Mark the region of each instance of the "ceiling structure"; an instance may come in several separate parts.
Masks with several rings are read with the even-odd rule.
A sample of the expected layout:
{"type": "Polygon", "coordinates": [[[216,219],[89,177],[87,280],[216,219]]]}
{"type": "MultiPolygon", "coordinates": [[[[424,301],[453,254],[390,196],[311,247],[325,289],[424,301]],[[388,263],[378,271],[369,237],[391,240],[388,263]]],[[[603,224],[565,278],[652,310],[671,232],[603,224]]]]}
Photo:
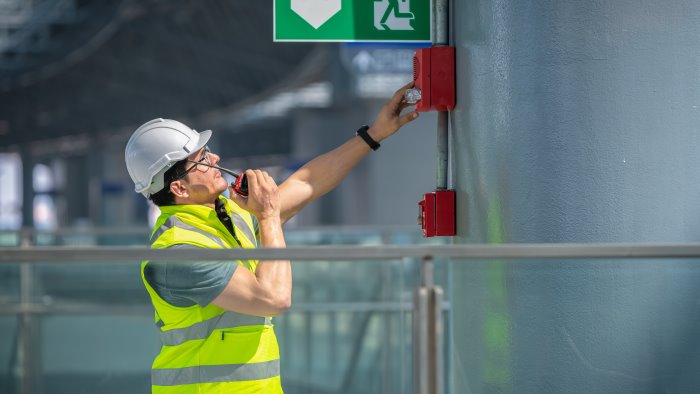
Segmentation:
{"type": "Polygon", "coordinates": [[[318,48],[309,44],[272,43],[272,1],[179,0],[2,0],[0,4],[0,152],[22,144],[129,129],[155,117],[168,117],[183,120],[200,119],[207,113],[223,111],[269,97],[282,87],[319,80],[318,48]]]}

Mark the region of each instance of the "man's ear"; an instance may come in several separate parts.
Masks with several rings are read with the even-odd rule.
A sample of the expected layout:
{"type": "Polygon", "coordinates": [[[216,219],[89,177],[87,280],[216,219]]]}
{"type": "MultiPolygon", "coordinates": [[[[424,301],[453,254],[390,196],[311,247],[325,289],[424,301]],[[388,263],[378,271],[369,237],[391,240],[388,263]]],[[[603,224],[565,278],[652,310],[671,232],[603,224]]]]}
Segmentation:
{"type": "Polygon", "coordinates": [[[170,190],[173,195],[180,198],[189,196],[187,185],[180,179],[181,180],[176,180],[170,183],[170,190]]]}

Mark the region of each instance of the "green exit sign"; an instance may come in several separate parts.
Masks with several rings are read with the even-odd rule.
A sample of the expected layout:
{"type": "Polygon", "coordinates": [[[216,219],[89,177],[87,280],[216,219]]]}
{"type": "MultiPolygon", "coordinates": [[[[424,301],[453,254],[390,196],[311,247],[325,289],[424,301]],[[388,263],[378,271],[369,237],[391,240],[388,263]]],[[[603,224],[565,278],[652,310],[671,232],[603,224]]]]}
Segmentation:
{"type": "Polygon", "coordinates": [[[274,41],[288,41],[385,42],[431,42],[431,11],[430,0],[274,0],[274,41]]]}

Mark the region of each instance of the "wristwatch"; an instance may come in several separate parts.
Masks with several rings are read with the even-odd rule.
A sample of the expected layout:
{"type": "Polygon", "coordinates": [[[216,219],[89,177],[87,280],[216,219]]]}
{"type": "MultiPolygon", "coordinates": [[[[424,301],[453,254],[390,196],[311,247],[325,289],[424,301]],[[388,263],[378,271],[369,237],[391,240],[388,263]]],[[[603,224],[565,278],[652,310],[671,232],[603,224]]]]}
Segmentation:
{"type": "Polygon", "coordinates": [[[356,135],[360,136],[367,144],[371,149],[375,151],[378,150],[381,145],[370,136],[367,131],[370,127],[368,125],[364,125],[356,131],[356,135]]]}

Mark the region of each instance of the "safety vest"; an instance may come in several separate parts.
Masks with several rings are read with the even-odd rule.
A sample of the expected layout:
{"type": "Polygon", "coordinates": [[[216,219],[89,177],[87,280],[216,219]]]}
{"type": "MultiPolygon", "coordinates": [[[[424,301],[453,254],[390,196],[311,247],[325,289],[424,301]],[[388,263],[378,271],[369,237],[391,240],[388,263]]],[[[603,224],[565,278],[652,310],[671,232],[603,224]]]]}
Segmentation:
{"type": "MultiPolygon", "coordinates": [[[[155,320],[163,346],[152,367],[152,390],[153,394],[170,393],[185,394],[222,393],[282,393],[279,368],[279,349],[270,318],[247,315],[229,311],[212,304],[202,307],[196,304],[188,307],[176,307],[163,300],[146,281],[144,271],[148,261],[144,261],[141,266],[142,278],[155,309],[155,320]]],[[[200,205],[181,205],[161,207],[161,214],[156,223],[152,236],[152,248],[165,248],[178,244],[187,244],[205,248],[255,248],[255,239],[251,216],[230,200],[224,199],[227,211],[232,219],[236,234],[235,238],[218,219],[214,209],[200,205]]],[[[254,273],[258,261],[236,261],[254,273]]]]}

